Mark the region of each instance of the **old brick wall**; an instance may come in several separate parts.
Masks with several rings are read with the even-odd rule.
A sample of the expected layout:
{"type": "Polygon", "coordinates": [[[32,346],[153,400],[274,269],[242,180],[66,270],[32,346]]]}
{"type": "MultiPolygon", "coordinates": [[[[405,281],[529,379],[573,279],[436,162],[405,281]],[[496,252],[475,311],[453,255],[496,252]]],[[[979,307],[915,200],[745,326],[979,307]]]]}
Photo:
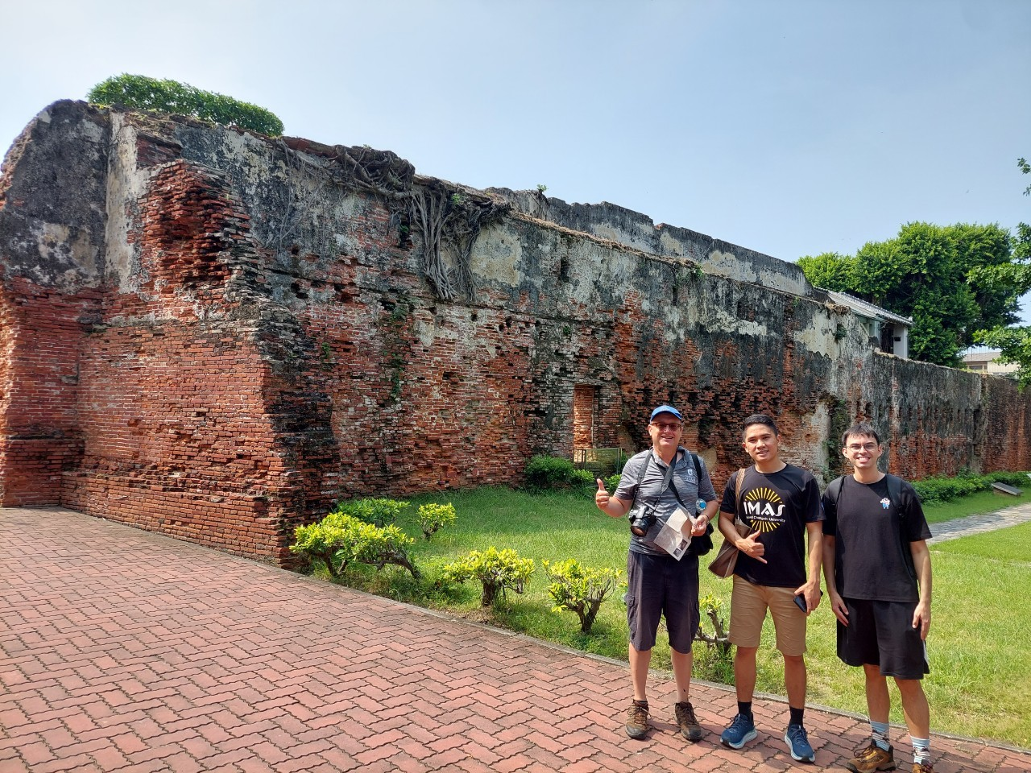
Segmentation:
{"type": "Polygon", "coordinates": [[[101,298],[95,287],[101,267],[104,238],[104,194],[107,169],[106,117],[83,107],[72,112],[45,110],[11,147],[0,175],[0,252],[2,256],[3,286],[0,290],[0,472],[0,503],[34,505],[59,503],[62,471],[74,466],[82,454],[83,438],[74,416],[74,398],[78,382],[78,356],[84,327],[95,317],[101,298]],[[45,185],[65,175],[75,185],[59,187],[45,185]]]}
{"type": "Polygon", "coordinates": [[[0,377],[4,399],[0,503],[4,505],[62,504],[250,556],[286,563],[293,524],[321,514],[338,491],[339,459],[330,428],[330,400],[296,363],[310,361],[315,348],[300,325],[262,292],[260,257],[249,239],[249,215],[218,170],[189,163],[172,135],[156,133],[146,121],[130,122],[71,103],[57,103],[28,128],[5,165],[5,205],[0,218],[7,275],[0,294],[3,323],[0,377]],[[103,164],[95,164],[96,186],[80,185],[83,169],[66,168],[58,147],[77,149],[84,136],[104,153],[103,164]],[[83,228],[84,220],[96,240],[92,255],[80,247],[77,254],[47,241],[48,235],[83,228]],[[61,190],[79,185],[80,197],[62,199],[61,190]]]}
{"type": "Polygon", "coordinates": [[[61,472],[76,465],[82,456],[83,437],[75,417],[75,395],[80,377],[79,362],[83,321],[91,317],[98,301],[91,293],[63,294],[19,277],[11,280],[11,293],[0,294],[0,469],[7,473],[0,481],[0,502],[21,505],[46,505],[60,502],[61,472]]]}
{"type": "Polygon", "coordinates": [[[321,515],[337,498],[520,483],[526,459],[537,452],[570,456],[577,446],[642,448],[649,408],[672,401],[685,412],[687,444],[704,455],[719,484],[746,459],[740,444],[740,420],[758,410],[778,417],[787,458],[828,478],[842,467],[836,436],[857,415],[884,427],[893,471],[912,477],[961,469],[1031,468],[1029,400],[1007,382],[875,354],[856,316],[813,295],[785,293],[704,271],[687,256],[630,245],[543,219],[520,207],[483,225],[470,256],[471,293],[445,302],[428,282],[417,231],[400,205],[414,192],[443,190],[458,200],[492,201],[481,192],[412,175],[411,166],[387,152],[262,137],[181,119],[98,111],[67,101],[53,105],[20,138],[0,175],[0,423],[0,505],[58,503],[254,557],[286,564],[293,526],[321,515]],[[64,170],[67,153],[82,157],[81,169],[64,170]],[[92,182],[68,197],[74,174],[92,182]]]}

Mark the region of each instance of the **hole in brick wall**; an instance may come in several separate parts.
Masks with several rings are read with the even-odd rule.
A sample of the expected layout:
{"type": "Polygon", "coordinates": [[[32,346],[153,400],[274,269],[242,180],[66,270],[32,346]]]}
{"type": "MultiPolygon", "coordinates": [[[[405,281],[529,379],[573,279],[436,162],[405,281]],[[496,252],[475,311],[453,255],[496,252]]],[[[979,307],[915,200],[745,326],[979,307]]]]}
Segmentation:
{"type": "Polygon", "coordinates": [[[302,299],[308,299],[308,293],[302,291],[299,283],[295,282],[291,284],[291,289],[297,298],[302,299]]]}
{"type": "Polygon", "coordinates": [[[478,319],[478,315],[476,311],[472,311],[470,314],[470,320],[473,321],[477,321],[478,319]]]}
{"type": "Polygon", "coordinates": [[[348,302],[354,298],[354,296],[344,285],[338,284],[334,284],[333,286],[336,298],[340,302],[348,302]]]}
{"type": "Polygon", "coordinates": [[[564,282],[569,282],[569,262],[567,257],[563,256],[560,260],[559,265],[559,279],[564,282]]]}
{"type": "Polygon", "coordinates": [[[594,447],[596,406],[597,402],[596,387],[588,385],[575,385],[573,393],[573,449],[588,449],[594,447]]]}

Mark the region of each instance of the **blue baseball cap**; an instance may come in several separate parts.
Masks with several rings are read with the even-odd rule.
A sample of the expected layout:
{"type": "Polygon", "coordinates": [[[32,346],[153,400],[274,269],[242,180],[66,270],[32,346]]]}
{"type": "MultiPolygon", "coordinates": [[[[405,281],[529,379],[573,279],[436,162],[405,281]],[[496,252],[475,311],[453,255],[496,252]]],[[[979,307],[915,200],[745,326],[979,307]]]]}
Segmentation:
{"type": "Polygon", "coordinates": [[[668,405],[661,405],[653,410],[650,417],[650,422],[654,420],[657,415],[664,413],[672,414],[683,422],[683,418],[680,412],[672,406],[668,405]]]}

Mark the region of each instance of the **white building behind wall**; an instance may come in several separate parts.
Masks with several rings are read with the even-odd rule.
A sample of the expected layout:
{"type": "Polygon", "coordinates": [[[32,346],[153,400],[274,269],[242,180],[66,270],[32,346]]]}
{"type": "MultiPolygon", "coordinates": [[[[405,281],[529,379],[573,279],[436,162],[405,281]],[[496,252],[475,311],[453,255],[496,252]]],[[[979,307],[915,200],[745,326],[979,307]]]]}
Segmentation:
{"type": "Polygon", "coordinates": [[[883,352],[891,354],[903,359],[908,359],[908,334],[913,322],[912,318],[902,317],[880,307],[843,292],[828,291],[828,295],[834,303],[851,308],[864,322],[875,347],[883,352]]]}

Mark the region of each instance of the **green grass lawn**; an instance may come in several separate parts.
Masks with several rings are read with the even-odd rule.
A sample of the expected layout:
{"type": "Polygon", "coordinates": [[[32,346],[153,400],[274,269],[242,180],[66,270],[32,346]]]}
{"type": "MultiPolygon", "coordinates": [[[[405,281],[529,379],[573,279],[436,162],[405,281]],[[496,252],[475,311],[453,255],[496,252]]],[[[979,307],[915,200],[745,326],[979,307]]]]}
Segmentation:
{"type": "MultiPolygon", "coordinates": [[[[581,635],[575,613],[553,611],[541,562],[576,558],[586,565],[625,569],[629,531],[626,519],[612,519],[598,512],[589,496],[570,493],[531,494],[500,488],[482,489],[416,497],[397,523],[411,536],[419,536],[411,555],[424,574],[418,583],[399,568],[390,568],[377,574],[370,567],[347,572],[347,583],[364,589],[490,623],[592,653],[626,660],[627,631],[621,590],[605,600],[591,634],[581,635]],[[473,580],[452,593],[432,586],[440,565],[475,549],[492,547],[511,548],[535,561],[537,568],[523,595],[511,593],[491,611],[479,609],[480,585],[473,580]],[[428,502],[452,502],[458,514],[458,522],[425,542],[415,521],[415,505],[428,502]]],[[[932,632],[927,645],[932,672],[925,683],[932,710],[932,729],[999,740],[1023,747],[1031,746],[1031,701],[1023,687],[1023,676],[1031,672],[1031,621],[1021,603],[1031,570],[1031,523],[931,546],[935,585],[932,632]]],[[[809,699],[812,703],[866,713],[862,670],[844,666],[836,657],[834,617],[825,603],[811,616],[808,641],[809,699]]],[[[759,654],[757,691],[784,695],[782,661],[773,646],[773,626],[767,621],[759,654]]],[[[730,668],[705,644],[695,643],[696,677],[730,683],[730,668]]],[[[717,596],[727,620],[731,582],[714,577],[703,568],[711,555],[703,559],[699,594],[717,596]]],[[[957,504],[967,513],[984,513],[1029,499],[1004,498],[990,494],[970,496],[957,504]]],[[[651,666],[670,669],[668,645],[661,630],[651,666]]],[[[897,693],[893,687],[893,721],[902,722],[897,693]]],[[[935,506],[935,522],[958,515],[940,516],[935,506]]],[[[703,627],[712,630],[703,613],[703,627]]]]}
{"type": "Polygon", "coordinates": [[[953,501],[942,503],[930,503],[923,506],[925,516],[929,524],[967,516],[974,514],[986,514],[1012,506],[1031,502],[1031,479],[1029,479],[1028,486],[1023,488],[1022,494],[1018,496],[1000,495],[993,492],[982,492],[960,498],[953,501]]]}

